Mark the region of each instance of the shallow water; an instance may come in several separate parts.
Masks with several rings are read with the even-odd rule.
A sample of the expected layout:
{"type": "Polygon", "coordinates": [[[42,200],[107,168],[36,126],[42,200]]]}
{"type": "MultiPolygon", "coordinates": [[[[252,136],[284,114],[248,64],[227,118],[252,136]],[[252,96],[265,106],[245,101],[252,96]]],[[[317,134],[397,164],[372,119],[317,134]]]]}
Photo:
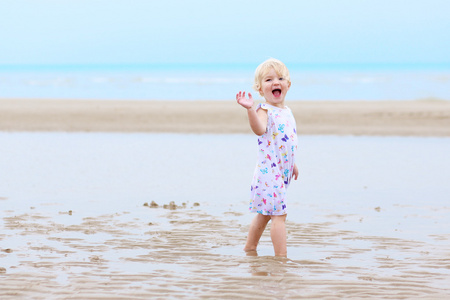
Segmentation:
{"type": "Polygon", "coordinates": [[[301,136],[299,156],[300,180],[292,184],[288,192],[288,259],[274,258],[268,231],[263,235],[257,256],[245,256],[242,249],[252,215],[247,212],[247,198],[256,155],[255,138],[250,135],[109,134],[103,133],[0,133],[0,298],[126,298],[130,299],[163,298],[310,298],[315,297],[434,298],[450,296],[448,285],[450,278],[450,187],[447,183],[450,176],[450,138],[433,138],[301,136]],[[160,205],[156,209],[144,205],[153,201],[160,205]],[[167,206],[173,200],[177,208],[167,206]]]}

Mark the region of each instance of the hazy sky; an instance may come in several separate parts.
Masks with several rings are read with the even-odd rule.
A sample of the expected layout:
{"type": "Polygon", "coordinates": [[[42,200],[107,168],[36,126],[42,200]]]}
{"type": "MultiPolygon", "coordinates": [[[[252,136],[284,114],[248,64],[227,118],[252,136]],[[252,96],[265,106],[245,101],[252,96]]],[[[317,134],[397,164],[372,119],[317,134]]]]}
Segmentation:
{"type": "Polygon", "coordinates": [[[50,64],[159,63],[257,63],[269,57],[275,57],[289,63],[450,63],[450,0],[314,0],[256,1],[234,0],[219,1],[201,0],[165,0],[161,1],[143,0],[0,0],[0,64],[50,64]]]}

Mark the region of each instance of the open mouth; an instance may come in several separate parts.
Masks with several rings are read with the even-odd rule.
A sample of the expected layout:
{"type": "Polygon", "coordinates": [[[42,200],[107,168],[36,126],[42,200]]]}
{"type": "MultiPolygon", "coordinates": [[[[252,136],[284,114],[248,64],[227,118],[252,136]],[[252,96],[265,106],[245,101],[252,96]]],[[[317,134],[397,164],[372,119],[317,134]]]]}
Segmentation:
{"type": "Polygon", "coordinates": [[[275,97],[280,97],[281,93],[281,89],[274,89],[272,92],[275,97]]]}

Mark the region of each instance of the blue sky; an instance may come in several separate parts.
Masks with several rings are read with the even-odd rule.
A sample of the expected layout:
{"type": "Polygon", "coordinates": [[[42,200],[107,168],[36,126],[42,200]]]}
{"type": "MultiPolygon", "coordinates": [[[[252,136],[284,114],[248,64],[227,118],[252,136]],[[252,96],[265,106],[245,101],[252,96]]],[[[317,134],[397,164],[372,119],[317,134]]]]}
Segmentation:
{"type": "Polygon", "coordinates": [[[172,63],[258,63],[269,57],[276,57],[287,63],[450,63],[450,0],[317,0],[253,1],[237,0],[217,1],[195,0],[184,1],[168,0],[163,1],[123,0],[0,0],[0,64],[137,64],[172,63]]]}

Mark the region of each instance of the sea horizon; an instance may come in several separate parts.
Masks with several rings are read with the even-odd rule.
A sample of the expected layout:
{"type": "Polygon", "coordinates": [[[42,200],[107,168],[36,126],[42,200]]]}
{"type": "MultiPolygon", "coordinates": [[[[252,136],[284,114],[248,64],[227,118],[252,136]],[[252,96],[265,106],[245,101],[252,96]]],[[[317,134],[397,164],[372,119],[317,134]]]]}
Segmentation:
{"type": "MultiPolygon", "coordinates": [[[[0,64],[0,98],[15,99],[20,98],[120,100],[229,100],[234,98],[235,93],[242,89],[252,93],[260,101],[259,95],[251,90],[254,72],[257,64],[249,63],[156,63],[153,64],[0,64]]],[[[450,63],[318,63],[312,64],[286,63],[290,71],[292,86],[286,100],[327,100],[331,101],[360,100],[376,101],[385,100],[416,100],[427,99],[450,100],[450,63]]]]}

